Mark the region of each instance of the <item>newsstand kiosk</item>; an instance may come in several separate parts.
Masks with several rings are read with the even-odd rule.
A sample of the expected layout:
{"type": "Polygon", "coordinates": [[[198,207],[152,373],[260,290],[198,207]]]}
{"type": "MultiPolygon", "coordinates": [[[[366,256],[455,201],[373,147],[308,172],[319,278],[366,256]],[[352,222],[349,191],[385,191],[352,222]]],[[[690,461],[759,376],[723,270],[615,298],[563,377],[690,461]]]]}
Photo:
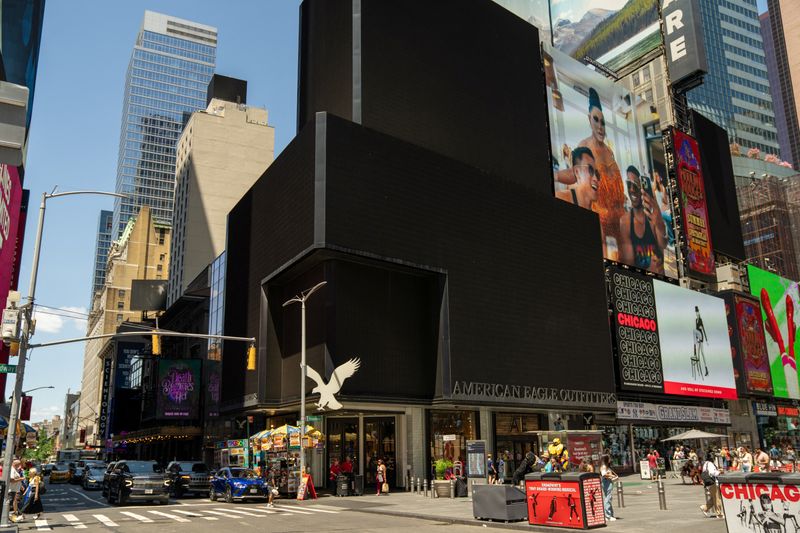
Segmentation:
{"type": "Polygon", "coordinates": [[[800,474],[779,472],[747,473],[735,472],[718,476],[718,480],[727,529],[729,533],[779,533],[800,531],[800,474]]]}
{"type": "Polygon", "coordinates": [[[587,529],[606,526],[600,475],[595,473],[574,472],[572,473],[532,473],[525,476],[525,491],[528,509],[529,525],[542,525],[578,529],[587,529]]]}

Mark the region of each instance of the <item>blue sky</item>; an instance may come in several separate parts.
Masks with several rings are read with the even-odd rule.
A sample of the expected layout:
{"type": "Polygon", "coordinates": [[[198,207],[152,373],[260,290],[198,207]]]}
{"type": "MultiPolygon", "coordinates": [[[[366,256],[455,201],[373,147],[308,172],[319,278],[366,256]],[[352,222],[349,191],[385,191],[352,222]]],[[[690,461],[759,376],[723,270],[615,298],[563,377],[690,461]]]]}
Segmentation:
{"type": "MultiPolygon", "coordinates": [[[[25,187],[32,190],[20,282],[23,297],[27,292],[40,194],[58,185],[60,190],[92,189],[114,191],[124,79],[131,52],[145,9],[152,10],[218,27],[219,33],[217,72],[248,80],[248,104],[268,107],[270,124],[276,128],[276,156],[295,135],[298,22],[299,0],[239,0],[225,4],[203,0],[115,1],[47,1],[27,162],[25,187]]],[[[88,307],[96,230],[100,209],[112,209],[112,198],[77,196],[49,201],[37,289],[37,303],[85,312],[88,307]]],[[[24,390],[53,384],[56,389],[33,392],[33,422],[63,412],[66,389],[80,390],[84,343],[34,350],[26,370],[24,390]]],[[[49,315],[38,315],[35,342],[84,336],[85,322],[49,315]]]]}

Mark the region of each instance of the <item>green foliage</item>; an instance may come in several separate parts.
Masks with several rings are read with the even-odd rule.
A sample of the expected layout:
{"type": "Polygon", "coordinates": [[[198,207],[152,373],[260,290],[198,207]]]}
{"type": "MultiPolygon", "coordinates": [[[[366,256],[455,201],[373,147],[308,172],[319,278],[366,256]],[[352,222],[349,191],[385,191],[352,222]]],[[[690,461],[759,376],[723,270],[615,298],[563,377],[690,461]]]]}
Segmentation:
{"type": "Polygon", "coordinates": [[[453,467],[453,462],[445,459],[438,459],[435,463],[435,467],[436,479],[442,480],[447,469],[453,467]]]}
{"type": "Polygon", "coordinates": [[[38,433],[38,439],[36,447],[32,448],[27,448],[24,453],[24,458],[29,460],[36,461],[43,463],[47,462],[50,457],[54,454],[54,437],[46,437],[43,430],[38,433]]]}
{"type": "Polygon", "coordinates": [[[658,9],[657,0],[629,0],[622,9],[599,24],[591,35],[586,38],[576,50],[572,56],[580,60],[587,55],[595,59],[627,40],[658,20],[658,9]]]}

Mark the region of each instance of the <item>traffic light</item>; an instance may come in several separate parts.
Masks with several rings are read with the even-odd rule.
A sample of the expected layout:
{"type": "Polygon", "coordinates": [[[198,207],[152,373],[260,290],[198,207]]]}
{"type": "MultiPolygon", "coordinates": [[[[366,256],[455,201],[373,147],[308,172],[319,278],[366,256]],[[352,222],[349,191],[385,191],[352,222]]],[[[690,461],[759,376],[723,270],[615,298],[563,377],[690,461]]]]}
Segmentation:
{"type": "Polygon", "coordinates": [[[156,356],[162,355],[161,354],[160,337],[156,334],[152,334],[152,354],[156,356]]]}
{"type": "Polygon", "coordinates": [[[247,351],[247,370],[252,371],[256,370],[256,349],[254,344],[250,344],[247,351]]]}

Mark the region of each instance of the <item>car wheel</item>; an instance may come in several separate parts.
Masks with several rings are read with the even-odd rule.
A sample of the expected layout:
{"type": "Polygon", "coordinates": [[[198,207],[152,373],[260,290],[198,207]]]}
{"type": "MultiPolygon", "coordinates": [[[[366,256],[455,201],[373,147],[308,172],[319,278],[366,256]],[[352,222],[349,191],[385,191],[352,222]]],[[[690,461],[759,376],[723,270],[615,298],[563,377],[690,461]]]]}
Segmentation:
{"type": "Polygon", "coordinates": [[[209,489],[209,499],[214,502],[217,501],[217,495],[213,487],[209,489]]]}
{"type": "Polygon", "coordinates": [[[182,498],[185,494],[184,488],[180,486],[177,486],[174,491],[174,496],[177,498],[182,498]]]}
{"type": "Polygon", "coordinates": [[[109,504],[114,504],[115,502],[114,494],[113,493],[111,489],[109,489],[107,499],[109,504]]]}
{"type": "Polygon", "coordinates": [[[233,498],[232,491],[230,487],[227,487],[225,495],[225,502],[228,503],[233,503],[234,499],[233,498]]]}
{"type": "Polygon", "coordinates": [[[169,503],[169,499],[168,497],[166,498],[162,498],[159,502],[160,505],[168,505],[169,503]]]}
{"type": "Polygon", "coordinates": [[[126,496],[121,491],[117,494],[116,499],[116,504],[119,505],[125,505],[127,500],[126,496]]]}

